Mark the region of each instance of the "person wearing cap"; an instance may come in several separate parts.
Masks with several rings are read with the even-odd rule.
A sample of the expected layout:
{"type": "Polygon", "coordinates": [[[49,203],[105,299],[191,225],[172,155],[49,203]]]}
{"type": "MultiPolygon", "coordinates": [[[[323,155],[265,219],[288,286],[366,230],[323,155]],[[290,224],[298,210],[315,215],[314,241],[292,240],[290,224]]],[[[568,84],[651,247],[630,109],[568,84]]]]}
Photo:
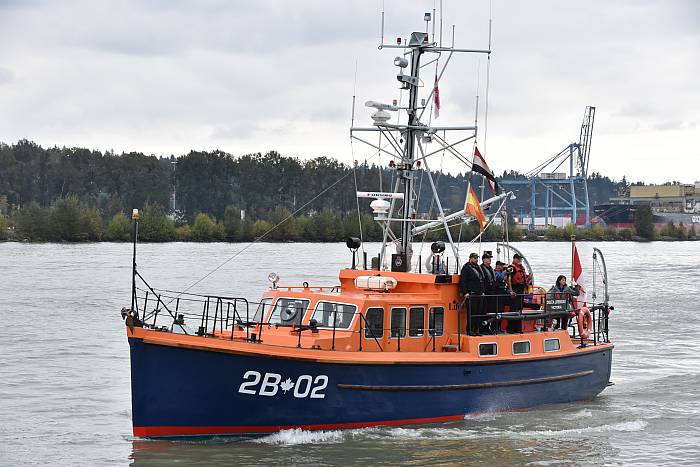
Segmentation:
{"type": "Polygon", "coordinates": [[[477,261],[479,257],[477,253],[471,253],[469,257],[469,261],[461,268],[459,288],[460,292],[468,303],[468,312],[469,334],[474,335],[478,334],[479,330],[479,324],[483,317],[483,309],[484,279],[483,272],[477,261]]]}
{"type": "MultiPolygon", "coordinates": [[[[484,305],[485,313],[491,314],[495,314],[497,310],[497,305],[495,293],[496,291],[496,280],[494,271],[491,266],[492,256],[491,251],[485,251],[482,256],[482,262],[481,267],[484,279],[484,290],[485,296],[484,305]]],[[[481,333],[493,333],[494,324],[495,317],[490,317],[489,321],[489,325],[481,325],[481,333]]]]}

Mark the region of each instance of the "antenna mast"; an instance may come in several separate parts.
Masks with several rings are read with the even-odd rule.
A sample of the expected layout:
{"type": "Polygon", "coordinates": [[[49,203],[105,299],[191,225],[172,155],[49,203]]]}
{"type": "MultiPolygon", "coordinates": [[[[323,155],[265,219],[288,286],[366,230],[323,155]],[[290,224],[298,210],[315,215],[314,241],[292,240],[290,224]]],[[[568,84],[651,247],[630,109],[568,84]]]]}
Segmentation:
{"type": "MultiPolygon", "coordinates": [[[[438,126],[434,124],[427,125],[419,121],[436,89],[432,87],[428,97],[419,103],[421,58],[426,53],[440,54],[444,52],[449,54],[437,76],[438,83],[454,53],[465,53],[490,54],[490,50],[454,48],[454,27],[451,47],[442,46],[442,7],[440,7],[440,21],[439,36],[436,38],[436,25],[432,24],[432,32],[429,23],[434,20],[435,11],[425,13],[424,18],[426,23],[425,32],[412,32],[408,41],[398,37],[395,44],[384,43],[384,11],[382,11],[381,42],[378,49],[402,49],[403,53],[394,59],[394,63],[400,70],[396,77],[402,89],[410,92],[406,106],[369,101],[364,104],[377,110],[371,115],[374,125],[370,127],[351,127],[351,137],[380,151],[390,153],[398,162],[389,164],[397,173],[399,193],[358,193],[358,196],[377,198],[371,206],[375,211],[376,219],[382,226],[385,233],[381,252],[385,250],[387,239],[393,241],[401,261],[392,262],[392,269],[400,267],[410,270],[412,255],[411,247],[413,236],[432,228],[440,226],[444,227],[457,261],[458,251],[450,236],[448,221],[462,219],[466,214],[459,212],[446,216],[441,208],[435,186],[431,182],[431,188],[440,211],[440,219],[416,220],[414,188],[414,173],[424,163],[427,170],[427,157],[446,150],[463,161],[468,160],[455,147],[460,144],[476,137],[476,126],[438,126]],[[392,148],[387,150],[360,137],[359,132],[380,132],[392,148]],[[438,131],[466,131],[472,134],[451,144],[437,135],[438,131]],[[408,118],[406,124],[390,123],[391,113],[405,110],[408,118]],[[403,200],[400,217],[393,218],[395,200],[403,200]],[[401,227],[400,235],[393,234],[391,227],[392,223],[399,223],[401,227]],[[427,152],[428,143],[436,143],[441,146],[439,150],[427,152]],[[416,228],[415,223],[425,223],[416,228]]],[[[506,193],[485,201],[482,205],[491,204],[512,193],[506,193]]]]}

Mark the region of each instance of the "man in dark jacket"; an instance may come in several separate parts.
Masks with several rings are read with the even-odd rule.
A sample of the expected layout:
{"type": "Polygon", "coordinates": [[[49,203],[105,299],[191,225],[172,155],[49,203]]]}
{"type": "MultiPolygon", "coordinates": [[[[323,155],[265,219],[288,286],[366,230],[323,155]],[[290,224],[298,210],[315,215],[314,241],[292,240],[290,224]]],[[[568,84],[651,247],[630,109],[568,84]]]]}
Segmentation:
{"type": "Polygon", "coordinates": [[[478,263],[478,253],[471,253],[469,257],[469,261],[462,267],[460,275],[460,292],[468,302],[468,311],[469,333],[473,335],[478,334],[479,328],[479,324],[483,319],[483,309],[484,279],[483,272],[478,263]]]}
{"type": "MultiPolygon", "coordinates": [[[[484,280],[484,292],[485,296],[484,305],[484,313],[495,314],[497,310],[496,291],[496,280],[494,271],[491,266],[492,256],[491,251],[485,251],[482,256],[482,263],[480,267],[481,268],[484,280]]],[[[494,333],[495,331],[494,317],[489,315],[489,325],[481,325],[481,333],[494,333]]]]}

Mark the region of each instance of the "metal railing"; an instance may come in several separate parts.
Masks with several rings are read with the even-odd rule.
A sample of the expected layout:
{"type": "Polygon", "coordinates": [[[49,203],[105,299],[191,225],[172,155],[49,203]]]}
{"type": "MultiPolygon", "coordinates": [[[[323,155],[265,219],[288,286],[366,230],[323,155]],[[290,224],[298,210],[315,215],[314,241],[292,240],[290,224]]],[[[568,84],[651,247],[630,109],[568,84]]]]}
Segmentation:
{"type": "MultiPolygon", "coordinates": [[[[467,319],[467,331],[468,335],[489,334],[494,334],[501,331],[501,323],[505,321],[520,323],[521,328],[524,321],[540,321],[543,328],[549,329],[553,327],[560,327],[563,319],[568,321],[566,329],[572,329],[571,337],[576,338],[581,310],[586,306],[592,315],[592,327],[589,337],[596,346],[600,342],[609,342],[609,313],[613,308],[609,304],[578,301],[575,309],[571,299],[576,297],[567,293],[543,292],[517,294],[487,294],[471,295],[459,304],[459,309],[466,309],[467,319]],[[474,309],[483,309],[482,313],[473,313],[474,309]],[[477,329],[472,328],[476,321],[477,329]]],[[[522,329],[517,330],[510,329],[509,332],[522,333],[522,329]]],[[[585,339],[581,339],[581,344],[586,345],[585,339]]]]}
{"type": "MultiPolygon", "coordinates": [[[[303,320],[311,308],[300,309],[296,322],[286,324],[263,322],[264,316],[251,315],[250,305],[260,304],[241,297],[177,292],[172,290],[152,288],[137,271],[136,276],[144,286],[135,288],[134,306],[138,318],[140,310],[142,326],[152,329],[208,337],[223,337],[233,340],[237,329],[245,332],[245,341],[262,343],[263,327],[292,326],[292,333],[297,333],[297,347],[302,348],[302,333],[307,332],[318,333],[320,329],[331,330],[331,351],[336,349],[337,332],[358,334],[358,351],[364,351],[364,340],[374,341],[379,351],[385,352],[385,338],[396,340],[396,351],[400,352],[405,334],[416,330],[408,326],[404,316],[401,327],[391,322],[387,328],[383,324],[387,321],[382,316],[382,324],[368,322],[364,314],[356,309],[348,322],[353,323],[355,315],[359,315],[359,331],[338,326],[338,314],[349,314],[334,307],[331,323],[319,326],[313,318],[305,325],[303,320]],[[197,330],[190,329],[184,319],[198,323],[197,330]],[[170,321],[167,326],[158,323],[164,314],[170,321]]],[[[557,327],[561,327],[561,319],[568,319],[567,328],[572,338],[580,338],[582,347],[591,343],[609,342],[609,313],[613,308],[604,303],[597,304],[586,303],[592,317],[592,328],[588,339],[583,339],[577,331],[580,309],[573,309],[567,293],[555,298],[566,303],[564,310],[550,302],[553,295],[549,292],[515,294],[472,295],[457,305],[457,351],[461,351],[461,334],[475,335],[474,323],[487,326],[481,330],[494,334],[501,331],[501,322],[513,322],[538,321],[543,328],[551,329],[557,319],[557,327]],[[461,315],[466,310],[467,325],[462,330],[461,315]],[[474,315],[472,310],[483,306],[483,312],[474,315]],[[476,301],[483,302],[474,307],[476,301]]],[[[431,307],[428,312],[428,322],[434,325],[422,329],[425,340],[424,352],[432,345],[432,352],[436,351],[438,337],[444,336],[444,313],[441,329],[435,319],[436,309],[431,307]],[[436,335],[439,328],[442,334],[436,335]]],[[[522,323],[519,330],[509,332],[522,333],[522,323]]]]}
{"type": "Polygon", "coordinates": [[[250,320],[250,302],[245,298],[219,295],[178,292],[166,289],[158,289],[151,287],[148,283],[137,271],[136,274],[143,286],[136,286],[134,290],[134,301],[136,316],[143,315],[140,319],[143,326],[151,329],[203,336],[213,336],[218,333],[223,336],[231,326],[231,334],[229,338],[233,339],[236,326],[246,329],[246,339],[250,339],[250,328],[257,323],[250,320]],[[196,331],[191,330],[184,321],[185,317],[199,323],[196,331]],[[171,321],[167,326],[158,324],[158,319],[166,312],[171,321]],[[149,301],[153,308],[149,311],[149,301]]]}

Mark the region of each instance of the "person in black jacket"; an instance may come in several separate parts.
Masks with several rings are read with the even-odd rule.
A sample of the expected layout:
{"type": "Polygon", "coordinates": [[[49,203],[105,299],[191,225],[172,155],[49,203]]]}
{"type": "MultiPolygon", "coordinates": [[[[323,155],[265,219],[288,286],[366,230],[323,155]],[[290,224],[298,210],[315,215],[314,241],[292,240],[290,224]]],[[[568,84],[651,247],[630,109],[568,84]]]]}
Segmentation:
{"type": "MultiPolygon", "coordinates": [[[[482,256],[482,260],[481,269],[483,274],[484,284],[484,292],[485,296],[484,301],[484,313],[495,314],[497,310],[496,291],[496,280],[494,271],[491,266],[492,256],[491,251],[485,251],[482,256]]],[[[495,319],[493,316],[489,316],[488,324],[482,324],[481,329],[482,333],[495,333],[495,319]]]]}
{"type": "Polygon", "coordinates": [[[478,263],[478,253],[471,253],[469,257],[469,261],[462,267],[460,275],[460,285],[459,283],[460,292],[468,302],[468,310],[469,334],[474,335],[479,334],[479,324],[483,319],[483,309],[484,279],[483,272],[478,263]]]}

